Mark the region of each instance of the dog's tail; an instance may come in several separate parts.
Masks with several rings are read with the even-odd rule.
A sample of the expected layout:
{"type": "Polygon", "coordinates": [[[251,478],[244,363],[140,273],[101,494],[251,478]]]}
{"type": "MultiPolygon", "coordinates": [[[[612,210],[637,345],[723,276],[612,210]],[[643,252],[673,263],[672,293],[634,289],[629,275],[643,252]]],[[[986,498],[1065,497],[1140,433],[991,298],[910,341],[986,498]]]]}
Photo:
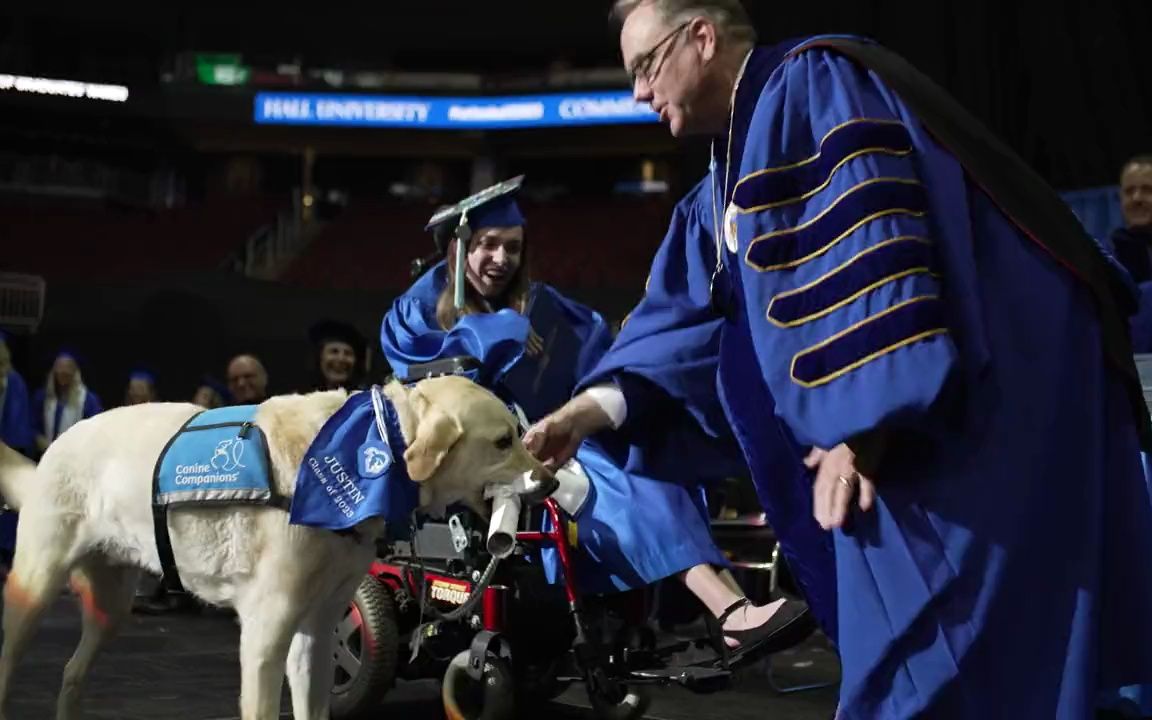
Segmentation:
{"type": "Polygon", "coordinates": [[[16,451],[0,442],[0,497],[7,505],[16,510],[20,509],[27,492],[33,487],[36,471],[36,464],[16,451]]]}

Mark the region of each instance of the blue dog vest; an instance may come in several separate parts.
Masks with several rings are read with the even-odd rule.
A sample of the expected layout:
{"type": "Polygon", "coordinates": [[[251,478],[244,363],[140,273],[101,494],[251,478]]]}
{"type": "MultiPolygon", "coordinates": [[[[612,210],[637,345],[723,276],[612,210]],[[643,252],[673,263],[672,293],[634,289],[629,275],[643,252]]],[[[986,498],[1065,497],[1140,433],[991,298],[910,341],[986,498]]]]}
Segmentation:
{"type": "Polygon", "coordinates": [[[253,421],[257,406],[247,405],[204,411],[191,417],[167,443],[154,468],[152,502],[155,534],[161,567],[171,589],[181,590],[182,586],[175,563],[167,521],[168,508],[245,503],[269,505],[287,508],[287,501],[275,491],[267,442],[263,432],[253,421]]]}
{"type": "Polygon", "coordinates": [[[291,501],[276,493],[267,441],[262,430],[253,421],[256,405],[221,408],[196,414],[171,438],[156,462],[153,485],[153,507],[156,539],[163,573],[173,589],[181,589],[167,526],[168,508],[234,504],[274,505],[290,511],[290,523],[341,531],[372,517],[382,517],[395,529],[407,528],[409,518],[419,503],[419,486],[410,479],[404,459],[405,444],[395,409],[376,386],[369,391],[356,393],[324,424],[303,459],[291,501]]]}
{"type": "Polygon", "coordinates": [[[263,431],[252,422],[258,405],[246,405],[205,411],[193,417],[171,439],[158,460],[155,471],[154,504],[168,506],[199,504],[269,503],[275,494],[267,443],[263,431]]]}

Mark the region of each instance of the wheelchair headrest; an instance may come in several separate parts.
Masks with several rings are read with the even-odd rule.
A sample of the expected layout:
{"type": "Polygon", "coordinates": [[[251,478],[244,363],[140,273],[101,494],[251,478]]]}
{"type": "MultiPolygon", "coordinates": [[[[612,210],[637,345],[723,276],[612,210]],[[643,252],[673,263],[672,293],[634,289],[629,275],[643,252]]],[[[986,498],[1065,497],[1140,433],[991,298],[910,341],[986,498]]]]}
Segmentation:
{"type": "Polygon", "coordinates": [[[482,368],[480,361],[470,356],[455,356],[422,363],[417,363],[408,366],[408,373],[405,377],[397,379],[404,384],[411,384],[424,379],[452,375],[467,375],[482,368]]]}

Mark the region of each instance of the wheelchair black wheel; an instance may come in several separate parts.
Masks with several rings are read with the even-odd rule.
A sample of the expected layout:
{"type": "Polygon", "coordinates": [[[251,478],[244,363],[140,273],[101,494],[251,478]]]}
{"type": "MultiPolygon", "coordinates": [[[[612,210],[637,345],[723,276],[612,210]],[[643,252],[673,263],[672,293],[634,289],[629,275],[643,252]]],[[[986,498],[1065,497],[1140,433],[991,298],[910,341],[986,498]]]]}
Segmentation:
{"type": "Polygon", "coordinates": [[[561,682],[557,677],[561,664],[559,657],[553,659],[515,668],[517,696],[517,705],[522,711],[527,708],[537,708],[547,704],[567,691],[571,684],[567,681],[561,682]]]}
{"type": "Polygon", "coordinates": [[[486,657],[481,681],[477,682],[468,673],[470,651],[462,651],[455,656],[449,664],[444,676],[442,687],[442,700],[447,720],[511,720],[515,715],[516,708],[514,679],[510,665],[505,659],[490,655],[486,657]]]}
{"type": "Polygon", "coordinates": [[[621,683],[598,679],[594,673],[592,677],[588,677],[587,689],[594,716],[600,720],[637,720],[643,716],[649,706],[651,698],[646,689],[641,686],[629,687],[621,683]]]}
{"type": "Polygon", "coordinates": [[[341,622],[335,630],[335,664],[330,716],[334,720],[354,720],[368,715],[374,711],[395,680],[399,656],[399,635],[395,603],[390,587],[376,577],[366,576],[360,585],[341,622]]]}

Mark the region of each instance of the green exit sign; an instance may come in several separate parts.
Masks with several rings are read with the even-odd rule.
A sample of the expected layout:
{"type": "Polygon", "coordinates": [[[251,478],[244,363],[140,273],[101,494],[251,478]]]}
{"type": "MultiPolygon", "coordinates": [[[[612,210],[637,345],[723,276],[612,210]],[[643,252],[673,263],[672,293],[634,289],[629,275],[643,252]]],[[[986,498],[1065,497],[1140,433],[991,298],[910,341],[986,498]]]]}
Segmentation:
{"type": "Polygon", "coordinates": [[[250,75],[250,68],[242,64],[242,57],[237,54],[197,54],[196,63],[197,76],[200,82],[209,85],[242,85],[248,82],[250,75]]]}

